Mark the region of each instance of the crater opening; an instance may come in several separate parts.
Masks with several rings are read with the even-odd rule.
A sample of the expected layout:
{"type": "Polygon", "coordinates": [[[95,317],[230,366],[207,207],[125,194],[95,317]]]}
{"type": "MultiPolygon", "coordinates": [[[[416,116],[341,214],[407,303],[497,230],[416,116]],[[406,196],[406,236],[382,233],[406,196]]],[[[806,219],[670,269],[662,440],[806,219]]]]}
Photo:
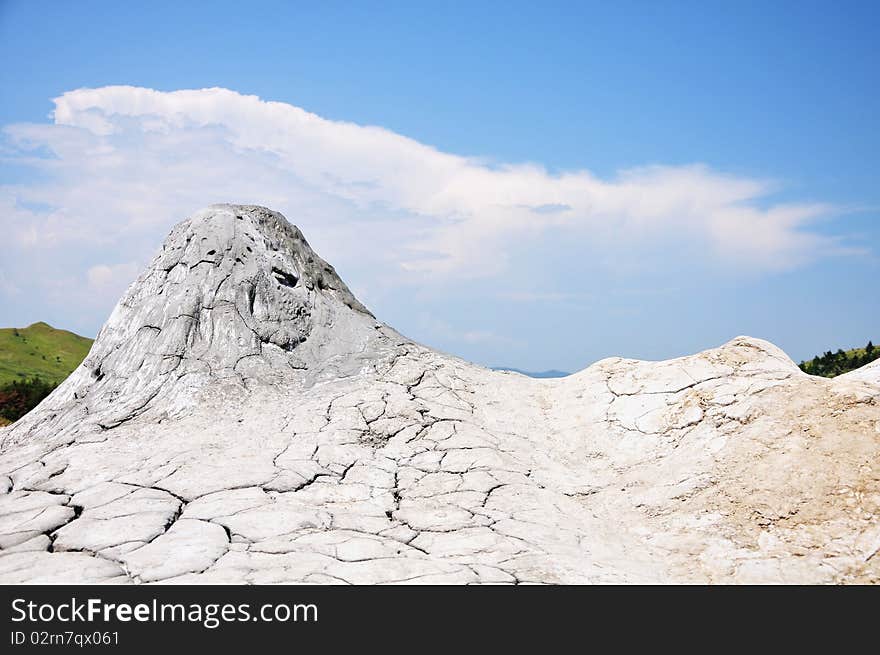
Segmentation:
{"type": "Polygon", "coordinates": [[[271,270],[273,276],[282,286],[293,287],[298,283],[298,278],[295,274],[286,272],[273,266],[271,270]]]}

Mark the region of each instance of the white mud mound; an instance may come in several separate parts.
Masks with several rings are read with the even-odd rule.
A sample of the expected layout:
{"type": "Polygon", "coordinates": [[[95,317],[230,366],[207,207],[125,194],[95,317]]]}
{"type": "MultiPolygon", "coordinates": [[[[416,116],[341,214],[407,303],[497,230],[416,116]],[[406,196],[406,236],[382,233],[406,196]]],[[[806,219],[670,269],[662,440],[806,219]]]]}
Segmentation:
{"type": "Polygon", "coordinates": [[[158,255],[120,301],[81,367],[33,412],[0,434],[0,582],[461,583],[613,583],[617,582],[808,583],[876,582],[880,577],[880,391],[876,366],[831,381],[804,375],[777,347],[742,336],[714,350],[662,363],[608,358],[568,378],[540,380],[484,369],[413,343],[375,319],[283,216],[260,207],[217,205],[175,227],[158,255]]]}

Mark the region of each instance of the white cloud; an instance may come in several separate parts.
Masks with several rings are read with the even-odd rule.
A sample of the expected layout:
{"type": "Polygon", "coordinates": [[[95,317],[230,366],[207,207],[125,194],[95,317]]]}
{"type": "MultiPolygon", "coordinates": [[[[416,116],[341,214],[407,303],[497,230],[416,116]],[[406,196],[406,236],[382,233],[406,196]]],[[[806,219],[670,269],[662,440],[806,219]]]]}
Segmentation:
{"type": "Polygon", "coordinates": [[[135,278],[139,271],[138,265],[134,262],[113,265],[101,264],[90,267],[86,273],[87,282],[90,289],[99,293],[111,292],[116,296],[120,295],[135,278]]]}
{"type": "Polygon", "coordinates": [[[448,343],[454,347],[463,344],[490,346],[515,347],[524,346],[524,342],[489,329],[470,329],[460,330],[444,318],[425,312],[420,312],[416,318],[419,329],[423,334],[427,335],[436,343],[448,343]]]}
{"type": "Polygon", "coordinates": [[[585,300],[590,298],[590,294],[553,291],[542,292],[540,291],[513,291],[498,294],[499,298],[508,301],[523,303],[564,302],[578,300],[585,300]]]}
{"type": "MultiPolygon", "coordinates": [[[[614,264],[616,254],[655,247],[656,241],[687,241],[700,256],[750,270],[786,269],[836,249],[838,242],[811,229],[811,222],[834,215],[835,208],[824,204],[772,204],[768,198],[777,188],[768,181],[717,173],[705,165],[645,167],[621,172],[607,180],[583,170],[552,174],[538,164],[488,164],[482,161],[447,153],[382,128],[328,120],[297,107],[217,88],[169,92],[123,86],[73,90],[55,99],[54,123],[7,125],[1,154],[8,163],[36,168],[38,174],[30,182],[0,185],[0,227],[20,251],[68,252],[76,276],[86,275],[93,286],[108,277],[104,254],[113,251],[126,266],[143,265],[171,225],[199,207],[216,202],[253,202],[279,209],[303,229],[318,251],[345,272],[357,271],[358,283],[373,292],[414,278],[425,284],[500,273],[549,232],[578,244],[584,253],[614,264]]],[[[27,256],[17,262],[27,268],[27,256]]]]}
{"type": "Polygon", "coordinates": [[[0,293],[7,296],[16,296],[22,291],[9,280],[8,276],[0,269],[0,293]]]}
{"type": "Polygon", "coordinates": [[[92,266],[87,272],[87,277],[89,285],[95,287],[104,287],[112,280],[113,272],[111,267],[101,264],[103,265],[92,266]]]}
{"type": "Polygon", "coordinates": [[[466,343],[473,344],[480,344],[491,343],[505,345],[523,345],[520,341],[501,335],[489,330],[471,330],[463,333],[460,338],[466,343]]]}

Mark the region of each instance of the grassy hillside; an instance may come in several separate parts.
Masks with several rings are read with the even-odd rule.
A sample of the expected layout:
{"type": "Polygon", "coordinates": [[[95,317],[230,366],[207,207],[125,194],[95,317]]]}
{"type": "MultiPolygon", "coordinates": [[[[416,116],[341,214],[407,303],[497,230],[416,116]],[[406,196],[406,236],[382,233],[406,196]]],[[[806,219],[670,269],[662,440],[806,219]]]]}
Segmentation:
{"type": "Polygon", "coordinates": [[[0,427],[15,421],[33,408],[76,368],[89,352],[92,340],[64,330],[58,330],[40,321],[26,328],[0,328],[0,427]]]}
{"type": "Polygon", "coordinates": [[[41,321],[26,328],[0,328],[0,386],[16,381],[21,381],[38,377],[47,382],[57,384],[64,380],[81,362],[87,354],[93,341],[65,330],[58,330],[41,321]]]}
{"type": "Polygon", "coordinates": [[[826,377],[834,377],[852,371],[880,358],[880,347],[875,347],[870,340],[866,347],[850,349],[846,351],[839,349],[835,352],[827,351],[822,355],[818,355],[809,361],[803,361],[798,365],[803,371],[809,374],[826,377]]]}

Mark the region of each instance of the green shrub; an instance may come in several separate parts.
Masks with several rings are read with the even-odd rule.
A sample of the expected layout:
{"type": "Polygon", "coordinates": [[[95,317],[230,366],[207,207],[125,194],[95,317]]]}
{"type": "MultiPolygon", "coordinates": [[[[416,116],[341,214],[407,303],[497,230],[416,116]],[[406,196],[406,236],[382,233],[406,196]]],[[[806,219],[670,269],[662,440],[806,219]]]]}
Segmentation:
{"type": "Polygon", "coordinates": [[[19,381],[13,381],[0,387],[0,416],[10,422],[14,422],[23,416],[37,405],[55,389],[56,385],[37,377],[19,381]]]}
{"type": "Polygon", "coordinates": [[[870,340],[865,348],[854,349],[847,351],[839,349],[835,352],[827,351],[821,356],[815,356],[811,361],[802,361],[798,366],[805,372],[812,375],[827,377],[833,377],[846,373],[864,366],[880,357],[880,349],[876,348],[870,340]]]}

